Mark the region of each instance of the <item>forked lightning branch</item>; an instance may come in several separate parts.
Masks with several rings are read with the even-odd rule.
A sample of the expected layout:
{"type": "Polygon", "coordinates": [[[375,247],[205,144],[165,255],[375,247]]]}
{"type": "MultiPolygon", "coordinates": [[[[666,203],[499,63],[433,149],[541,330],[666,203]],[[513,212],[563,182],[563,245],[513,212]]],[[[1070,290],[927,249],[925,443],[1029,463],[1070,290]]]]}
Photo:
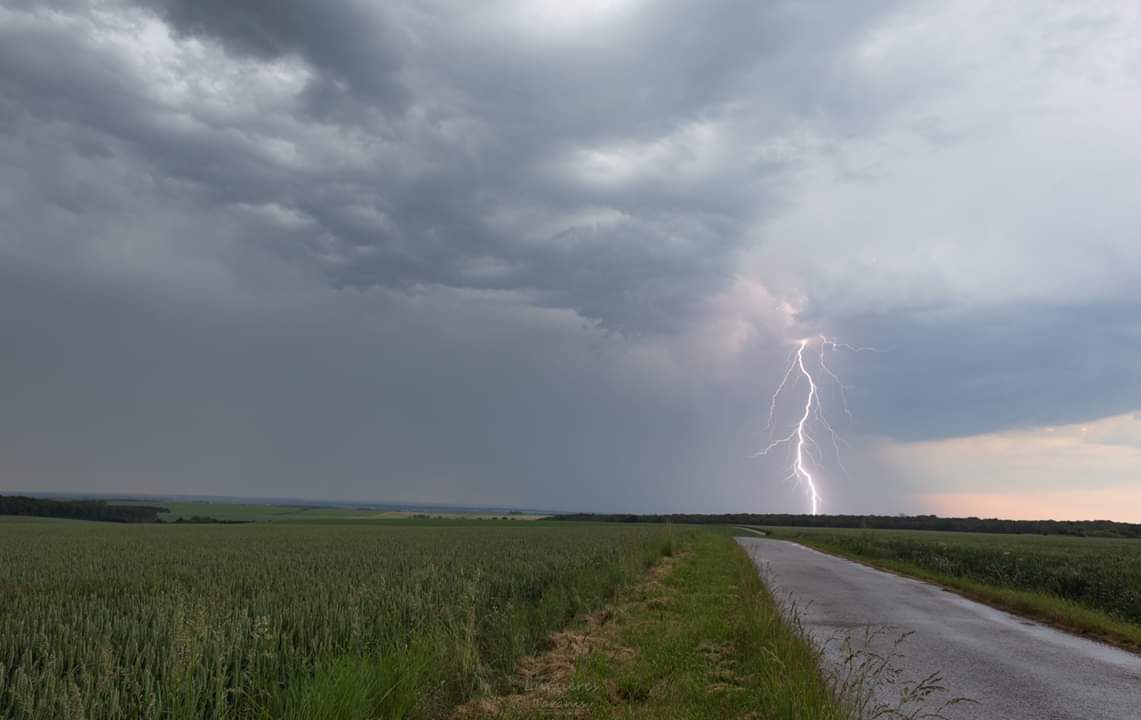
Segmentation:
{"type": "Polygon", "coordinates": [[[836,352],[842,349],[855,352],[874,351],[874,348],[858,347],[836,341],[823,335],[799,340],[784,374],[771,398],[767,426],[770,442],[768,446],[754,453],[754,457],[767,456],[781,449],[789,454],[789,472],[785,479],[794,480],[803,486],[809,496],[812,516],[818,514],[822,499],[817,476],[825,465],[825,454],[817,438],[822,432],[827,434],[836,466],[847,476],[840,450],[840,437],[826,414],[818,376],[822,375],[836,387],[845,414],[851,419],[844,385],[827,363],[826,352],[836,352]],[[804,386],[803,404],[797,403],[798,412],[787,434],[779,438],[775,437],[777,408],[781,397],[802,385],[804,386]],[[813,345],[818,352],[805,352],[813,345]],[[806,362],[806,354],[814,357],[806,362]]]}

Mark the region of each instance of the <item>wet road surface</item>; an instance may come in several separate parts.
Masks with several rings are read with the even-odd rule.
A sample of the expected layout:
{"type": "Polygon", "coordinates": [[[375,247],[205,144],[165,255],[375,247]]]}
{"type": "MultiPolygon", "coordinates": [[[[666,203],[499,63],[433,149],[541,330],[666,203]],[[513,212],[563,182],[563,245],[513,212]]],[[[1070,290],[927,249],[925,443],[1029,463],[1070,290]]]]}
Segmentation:
{"type": "MultiPolygon", "coordinates": [[[[1141,720],[1141,656],[1070,634],[982,605],[930,584],[889,574],[785,541],[754,537],[741,537],[737,539],[748,552],[777,598],[794,604],[804,627],[825,649],[825,661],[833,672],[841,671],[846,652],[843,637],[852,637],[852,644],[886,654],[903,632],[913,632],[898,646],[901,680],[913,682],[937,670],[948,693],[941,698],[964,697],[976,701],[944,708],[943,715],[952,720],[1141,720]],[[877,633],[868,644],[868,628],[877,633]]],[[[891,705],[898,701],[898,686],[880,689],[878,699],[891,705]]]]}

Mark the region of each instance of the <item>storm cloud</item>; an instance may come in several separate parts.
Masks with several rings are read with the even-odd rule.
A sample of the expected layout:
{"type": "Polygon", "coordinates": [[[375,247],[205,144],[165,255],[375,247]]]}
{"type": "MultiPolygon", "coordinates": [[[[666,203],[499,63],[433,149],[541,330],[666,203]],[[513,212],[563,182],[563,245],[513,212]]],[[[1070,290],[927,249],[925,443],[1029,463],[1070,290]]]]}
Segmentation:
{"type": "Polygon", "coordinates": [[[1075,9],[1068,5],[953,3],[935,8],[869,0],[828,7],[789,2],[327,2],[61,0],[7,3],[0,11],[0,450],[0,488],[191,493],[503,503],[576,509],[799,509],[804,498],[772,462],[749,457],[764,438],[769,398],[795,338],[823,332],[882,351],[836,358],[850,387],[849,476],[830,475],[829,510],[916,510],[918,495],[953,491],[946,478],[884,460],[885,447],[1081,423],[1140,409],[1141,308],[1141,141],[1141,58],[1133,41],[1141,22],[1130,3],[1075,9]]]}

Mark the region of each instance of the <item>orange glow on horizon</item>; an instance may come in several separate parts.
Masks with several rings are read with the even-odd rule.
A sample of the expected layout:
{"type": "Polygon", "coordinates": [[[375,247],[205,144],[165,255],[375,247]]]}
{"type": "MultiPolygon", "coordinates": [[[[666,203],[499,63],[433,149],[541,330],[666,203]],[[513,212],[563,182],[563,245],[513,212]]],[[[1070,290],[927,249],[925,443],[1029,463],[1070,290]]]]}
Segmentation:
{"type": "Polygon", "coordinates": [[[926,511],[943,516],[969,516],[1032,520],[1052,519],[1057,520],[1095,520],[1100,519],[1128,522],[1141,523],[1141,488],[1116,488],[1114,489],[1038,491],[1015,493],[933,493],[920,495],[918,499],[926,511]]]}

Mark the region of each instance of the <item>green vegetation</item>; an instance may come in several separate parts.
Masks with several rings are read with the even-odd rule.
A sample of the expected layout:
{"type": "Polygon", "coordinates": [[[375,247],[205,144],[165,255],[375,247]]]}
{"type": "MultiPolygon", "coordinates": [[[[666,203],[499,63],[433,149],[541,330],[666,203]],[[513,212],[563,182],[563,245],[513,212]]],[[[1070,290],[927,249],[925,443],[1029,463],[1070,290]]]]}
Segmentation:
{"type": "Polygon", "coordinates": [[[1092,538],[992,535],[931,532],[768,528],[775,537],[794,540],[832,553],[911,576],[934,581],[982,601],[1076,631],[1091,633],[1126,646],[1141,648],[1141,541],[1092,538]]]}
{"type": "Polygon", "coordinates": [[[529,718],[562,717],[677,719],[718,718],[768,718],[824,720],[847,717],[819,673],[814,651],[783,619],[750,560],[729,535],[712,531],[699,533],[684,552],[655,569],[650,578],[625,590],[615,602],[557,637],[549,652],[524,665],[513,694],[483,699],[464,708],[459,718],[529,718]]]}
{"type": "Polygon", "coordinates": [[[437,716],[469,696],[499,687],[521,656],[534,652],[548,633],[600,605],[672,548],[675,536],[662,527],[600,526],[511,522],[418,526],[412,523],[362,524],[122,525],[43,521],[0,524],[0,717],[22,720],[85,718],[92,720],[167,718],[342,720],[437,716]]]}
{"type": "MultiPolygon", "coordinates": [[[[0,717],[12,720],[83,718],[90,720],[380,720],[384,718],[590,717],[609,718],[847,718],[861,716],[859,683],[820,675],[817,652],[786,622],[729,528],[422,517],[340,509],[195,502],[169,508],[175,517],[203,515],[243,524],[109,524],[20,517],[0,521],[0,717]]],[[[768,528],[775,535],[951,586],[996,604],[1140,646],[1141,545],[1135,541],[919,532],[768,528]]]]}
{"type": "Polygon", "coordinates": [[[22,496],[0,496],[0,516],[30,516],[126,523],[157,523],[159,514],[168,511],[163,507],[140,504],[111,505],[101,500],[63,500],[45,499],[22,496]]]}
{"type": "Polygon", "coordinates": [[[1013,534],[1067,535],[1084,537],[1141,538],[1141,524],[1102,520],[1084,521],[1035,521],[976,518],[945,518],[932,515],[905,516],[764,514],[742,513],[712,515],[706,514],[636,515],[631,514],[611,515],[580,513],[556,516],[560,520],[600,522],[705,524],[739,526],[744,525],[758,525],[780,527],[819,528],[882,529],[1013,534]]]}
{"type": "Polygon", "coordinates": [[[203,516],[228,521],[251,522],[292,522],[311,519],[343,519],[375,517],[378,512],[362,509],[335,507],[238,503],[195,501],[177,501],[163,504],[170,510],[159,517],[165,521],[172,521],[179,518],[188,519],[195,516],[203,516]]]}
{"type": "MultiPolygon", "coordinates": [[[[352,506],[246,503],[202,500],[177,500],[163,503],[158,519],[164,522],[188,521],[194,518],[207,518],[222,522],[338,522],[347,520],[376,522],[407,521],[422,522],[428,520],[450,523],[456,520],[512,520],[513,522],[536,519],[541,516],[507,512],[496,515],[482,512],[468,512],[451,510],[423,511],[401,511],[352,506]]],[[[125,500],[117,501],[124,506],[154,504],[147,500],[125,500]]]]}

